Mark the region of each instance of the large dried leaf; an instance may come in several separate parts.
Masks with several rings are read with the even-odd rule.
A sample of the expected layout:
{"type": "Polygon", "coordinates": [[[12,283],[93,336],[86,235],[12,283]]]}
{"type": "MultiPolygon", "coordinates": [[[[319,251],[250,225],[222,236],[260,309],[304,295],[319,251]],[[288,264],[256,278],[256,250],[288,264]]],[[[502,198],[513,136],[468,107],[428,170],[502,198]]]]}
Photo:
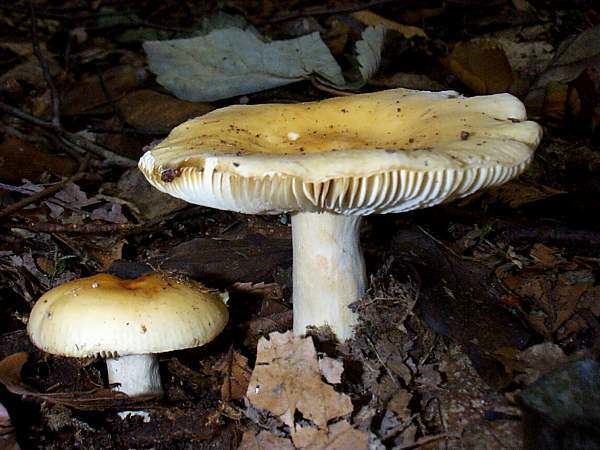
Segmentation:
{"type": "Polygon", "coordinates": [[[156,80],[180,98],[192,101],[211,101],[268,89],[280,86],[304,79],[315,74],[339,86],[345,83],[339,66],[317,32],[296,39],[268,42],[264,42],[251,31],[237,28],[223,28],[199,37],[166,41],[150,41],[144,43],[144,48],[148,56],[150,69],[159,76],[156,80]]]}
{"type": "Polygon", "coordinates": [[[258,344],[256,364],[248,387],[247,398],[253,406],[270,412],[293,429],[295,425],[295,413],[300,412],[304,418],[310,420],[320,429],[326,429],[329,420],[351,413],[353,408],[349,397],[334,390],[332,386],[322,381],[314,345],[310,337],[304,338],[294,337],[291,332],[281,334],[276,332],[269,335],[269,339],[261,338],[258,344]]]}

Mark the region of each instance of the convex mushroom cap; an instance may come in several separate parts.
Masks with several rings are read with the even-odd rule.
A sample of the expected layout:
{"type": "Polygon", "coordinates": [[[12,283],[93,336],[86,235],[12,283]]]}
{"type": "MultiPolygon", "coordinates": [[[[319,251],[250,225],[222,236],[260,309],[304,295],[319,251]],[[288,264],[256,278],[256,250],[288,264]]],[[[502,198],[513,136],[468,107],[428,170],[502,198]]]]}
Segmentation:
{"type": "Polygon", "coordinates": [[[520,174],[531,160],[541,137],[541,127],[526,119],[525,107],[518,99],[508,94],[464,98],[454,91],[434,92],[395,89],[384,91],[296,104],[235,105],[217,110],[176,127],[167,138],[142,156],[138,166],[150,183],[160,190],[195,204],[246,213],[269,214],[292,212],[294,331],[301,335],[309,325],[329,325],[340,339],[349,338],[357,319],[347,306],[363,297],[366,287],[365,267],[359,244],[360,216],[376,213],[402,212],[434,205],[470,194],[480,189],[503,183],[520,174]]]}
{"type": "Polygon", "coordinates": [[[160,384],[142,389],[138,384],[144,381],[131,379],[136,377],[130,363],[136,359],[129,355],[150,355],[138,360],[143,367],[156,372],[151,376],[158,377],[158,367],[153,354],[200,346],[213,340],[224,328],[228,319],[228,311],[221,294],[193,281],[176,279],[163,274],[154,273],[135,279],[123,279],[107,274],[101,274],[68,282],[45,293],[34,306],[31,312],[27,328],[31,341],[41,350],[53,354],[74,357],[85,357],[100,356],[108,358],[109,381],[122,384],[120,390],[131,395],[161,392],[160,379],[156,380],[160,384]],[[124,378],[110,371],[112,362],[117,367],[117,371],[131,375],[124,378]]]}
{"type": "Polygon", "coordinates": [[[536,123],[526,120],[525,108],[519,100],[508,94],[464,98],[454,91],[432,92],[395,89],[380,92],[328,99],[324,101],[292,104],[236,105],[217,110],[177,126],[169,136],[141,158],[139,168],[157,189],[195,204],[248,213],[271,214],[294,211],[326,211],[341,214],[361,214],[398,212],[429,206],[469,194],[485,187],[500,184],[520,174],[531,159],[541,137],[541,129],[536,123]]]}

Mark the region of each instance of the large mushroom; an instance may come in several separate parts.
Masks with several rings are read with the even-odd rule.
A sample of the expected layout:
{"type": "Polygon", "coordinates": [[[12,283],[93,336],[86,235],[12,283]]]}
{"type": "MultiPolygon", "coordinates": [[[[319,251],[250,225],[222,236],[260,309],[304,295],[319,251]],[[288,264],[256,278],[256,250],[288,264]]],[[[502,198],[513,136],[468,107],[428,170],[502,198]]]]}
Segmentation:
{"type": "Polygon", "coordinates": [[[162,391],[158,363],[155,354],[187,348],[202,346],[215,338],[224,328],[228,319],[228,311],[222,295],[193,281],[185,281],[154,272],[136,279],[123,279],[107,274],[101,274],[68,282],[45,293],[35,304],[30,315],[27,329],[31,340],[38,348],[48,353],[72,357],[89,357],[98,356],[106,358],[109,383],[118,385],[115,389],[131,396],[160,395],[162,391]]]}
{"type": "Polygon", "coordinates": [[[363,258],[359,244],[359,227],[362,215],[401,212],[430,206],[468,195],[483,188],[500,184],[520,174],[531,160],[541,137],[541,127],[526,119],[525,107],[518,99],[508,94],[464,98],[454,91],[432,92],[395,89],[384,91],[296,104],[234,105],[217,110],[176,127],[167,138],[141,157],[139,167],[150,183],[160,190],[194,204],[251,214],[292,213],[294,332],[303,335],[307,326],[329,325],[341,340],[351,337],[357,317],[347,306],[363,296],[367,285],[363,258]]]}

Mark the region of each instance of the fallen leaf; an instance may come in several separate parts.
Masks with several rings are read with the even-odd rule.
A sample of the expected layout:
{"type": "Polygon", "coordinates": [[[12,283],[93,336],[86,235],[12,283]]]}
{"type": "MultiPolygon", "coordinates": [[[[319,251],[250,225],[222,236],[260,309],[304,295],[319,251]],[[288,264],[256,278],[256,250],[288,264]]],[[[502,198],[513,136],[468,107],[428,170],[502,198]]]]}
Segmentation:
{"type": "Polygon", "coordinates": [[[565,258],[560,255],[560,250],[556,248],[546,246],[540,243],[535,243],[530,251],[530,256],[544,267],[554,267],[561,263],[565,262],[565,258]]]}
{"type": "MultiPolygon", "coordinates": [[[[356,59],[358,63],[360,73],[362,78],[351,86],[357,88],[361,87],[368,80],[373,76],[379,67],[385,34],[385,28],[379,25],[367,27],[363,32],[360,40],[356,44],[356,59]]],[[[344,87],[342,83],[339,87],[344,87]]]]}
{"type": "Polygon", "coordinates": [[[358,89],[375,73],[379,66],[385,30],[382,26],[366,27],[356,45],[357,79],[351,82],[345,81],[341,68],[317,32],[301,36],[295,39],[266,42],[254,30],[231,27],[214,30],[204,36],[166,41],[149,41],[144,43],[151,71],[157,74],[157,81],[181,99],[192,101],[212,101],[260,91],[315,77],[321,82],[342,89],[358,89]]]}
{"type": "MultiPolygon", "coordinates": [[[[33,55],[29,57],[27,61],[13,67],[0,75],[0,85],[9,79],[14,79],[21,83],[23,82],[34,87],[35,89],[43,91],[46,87],[46,82],[41,67],[37,58],[33,55]]],[[[46,52],[42,52],[48,64],[50,74],[54,77],[58,77],[61,72],[61,68],[54,58],[46,52]]]]}
{"type": "Polygon", "coordinates": [[[525,350],[518,353],[515,357],[516,362],[514,368],[524,374],[516,377],[516,381],[520,381],[527,385],[533,383],[541,376],[553,370],[568,361],[568,358],[559,346],[550,342],[546,342],[529,347],[525,350]]]}
{"type": "Polygon", "coordinates": [[[167,41],[147,41],[143,46],[147,54],[151,71],[157,74],[157,81],[182,100],[197,101],[212,101],[269,89],[305,79],[315,74],[337,85],[344,85],[344,79],[339,66],[317,32],[294,39],[269,42],[263,41],[251,31],[237,28],[226,28],[212,31],[205,36],[167,41]]]}
{"type": "Polygon", "coordinates": [[[143,83],[146,77],[144,70],[130,65],[124,65],[111,68],[100,74],[94,72],[86,77],[75,85],[72,89],[65,90],[61,100],[61,113],[65,115],[78,115],[118,100],[127,93],[143,83]]]}
{"type": "Polygon", "coordinates": [[[226,402],[233,400],[241,400],[244,396],[247,390],[251,375],[251,371],[248,366],[248,359],[236,351],[230,349],[226,357],[215,369],[223,373],[224,377],[223,383],[221,387],[221,399],[226,402]]]}
{"type": "Polygon", "coordinates": [[[56,155],[47,152],[32,143],[10,136],[6,136],[0,144],[0,181],[11,183],[20,183],[24,179],[34,182],[38,181],[43,174],[46,173],[62,176],[72,175],[77,168],[77,163],[68,157],[56,155]]]}
{"type": "Polygon", "coordinates": [[[300,449],[321,450],[366,450],[368,447],[368,433],[355,429],[344,419],[329,426],[328,430],[322,430],[309,426],[303,426],[297,425],[292,435],[292,439],[296,448],[300,449]]]}
{"type": "Polygon", "coordinates": [[[129,93],[117,102],[117,107],[126,123],[135,128],[167,133],[174,127],[187,120],[207,113],[215,109],[212,105],[206,103],[190,102],[178,99],[171,96],[150,90],[145,89],[129,93]]]}
{"type": "Polygon", "coordinates": [[[467,42],[459,42],[454,48],[449,57],[444,60],[449,69],[468,87],[477,94],[489,94],[505,92],[509,91],[514,79],[510,64],[502,47],[497,41],[485,39],[477,39],[467,42]]]}
{"type": "Polygon", "coordinates": [[[328,383],[333,384],[337,384],[341,382],[341,378],[343,371],[343,362],[339,360],[325,356],[318,360],[319,366],[321,373],[325,378],[328,383]]]}
{"type": "Polygon", "coordinates": [[[238,450],[294,450],[294,446],[288,438],[278,437],[267,431],[264,430],[256,435],[251,431],[244,432],[242,439],[238,447],[238,450]]]}
{"type": "Polygon", "coordinates": [[[422,28],[414,26],[401,24],[392,20],[387,19],[379,15],[368,10],[361,10],[363,11],[358,11],[351,14],[354,18],[366,25],[373,26],[382,26],[387,29],[398,32],[408,39],[415,37],[427,38],[427,35],[422,28]]]}
{"type": "Polygon", "coordinates": [[[600,63],[600,46],[597,45],[600,40],[600,24],[583,31],[578,35],[565,41],[559,46],[555,57],[530,90],[525,100],[527,107],[535,113],[539,112],[543,104],[546,90],[548,85],[552,82],[566,84],[576,79],[586,68],[597,67],[600,63]]]}
{"type": "Polygon", "coordinates": [[[336,392],[331,385],[324,383],[321,379],[315,347],[310,337],[302,338],[296,337],[290,332],[280,334],[276,332],[269,335],[269,339],[261,338],[258,343],[256,363],[247,392],[247,398],[252,405],[260,409],[267,410],[280,419],[287,425],[294,429],[296,412],[301,413],[304,418],[313,422],[318,428],[325,429],[329,420],[352,413],[353,408],[349,397],[344,394],[336,392]]]}

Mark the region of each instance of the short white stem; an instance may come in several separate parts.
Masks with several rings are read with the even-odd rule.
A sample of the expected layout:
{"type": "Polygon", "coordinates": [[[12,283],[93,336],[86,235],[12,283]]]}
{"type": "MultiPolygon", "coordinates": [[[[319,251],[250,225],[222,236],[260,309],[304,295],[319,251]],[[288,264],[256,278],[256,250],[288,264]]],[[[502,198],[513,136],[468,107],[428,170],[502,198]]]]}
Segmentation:
{"type": "Polygon", "coordinates": [[[347,216],[329,213],[314,213],[302,212],[292,215],[293,257],[293,301],[294,333],[298,335],[304,334],[307,326],[316,326],[329,325],[340,341],[348,339],[353,335],[353,328],[357,321],[356,314],[351,311],[348,306],[359,299],[364,295],[366,284],[365,266],[359,240],[359,228],[362,216],[347,216]]]}
{"type": "Polygon", "coordinates": [[[120,383],[113,389],[125,393],[131,397],[146,395],[161,395],[163,391],[160,378],[158,359],[154,355],[150,354],[144,355],[130,355],[106,359],[109,384],[120,383]]]}

